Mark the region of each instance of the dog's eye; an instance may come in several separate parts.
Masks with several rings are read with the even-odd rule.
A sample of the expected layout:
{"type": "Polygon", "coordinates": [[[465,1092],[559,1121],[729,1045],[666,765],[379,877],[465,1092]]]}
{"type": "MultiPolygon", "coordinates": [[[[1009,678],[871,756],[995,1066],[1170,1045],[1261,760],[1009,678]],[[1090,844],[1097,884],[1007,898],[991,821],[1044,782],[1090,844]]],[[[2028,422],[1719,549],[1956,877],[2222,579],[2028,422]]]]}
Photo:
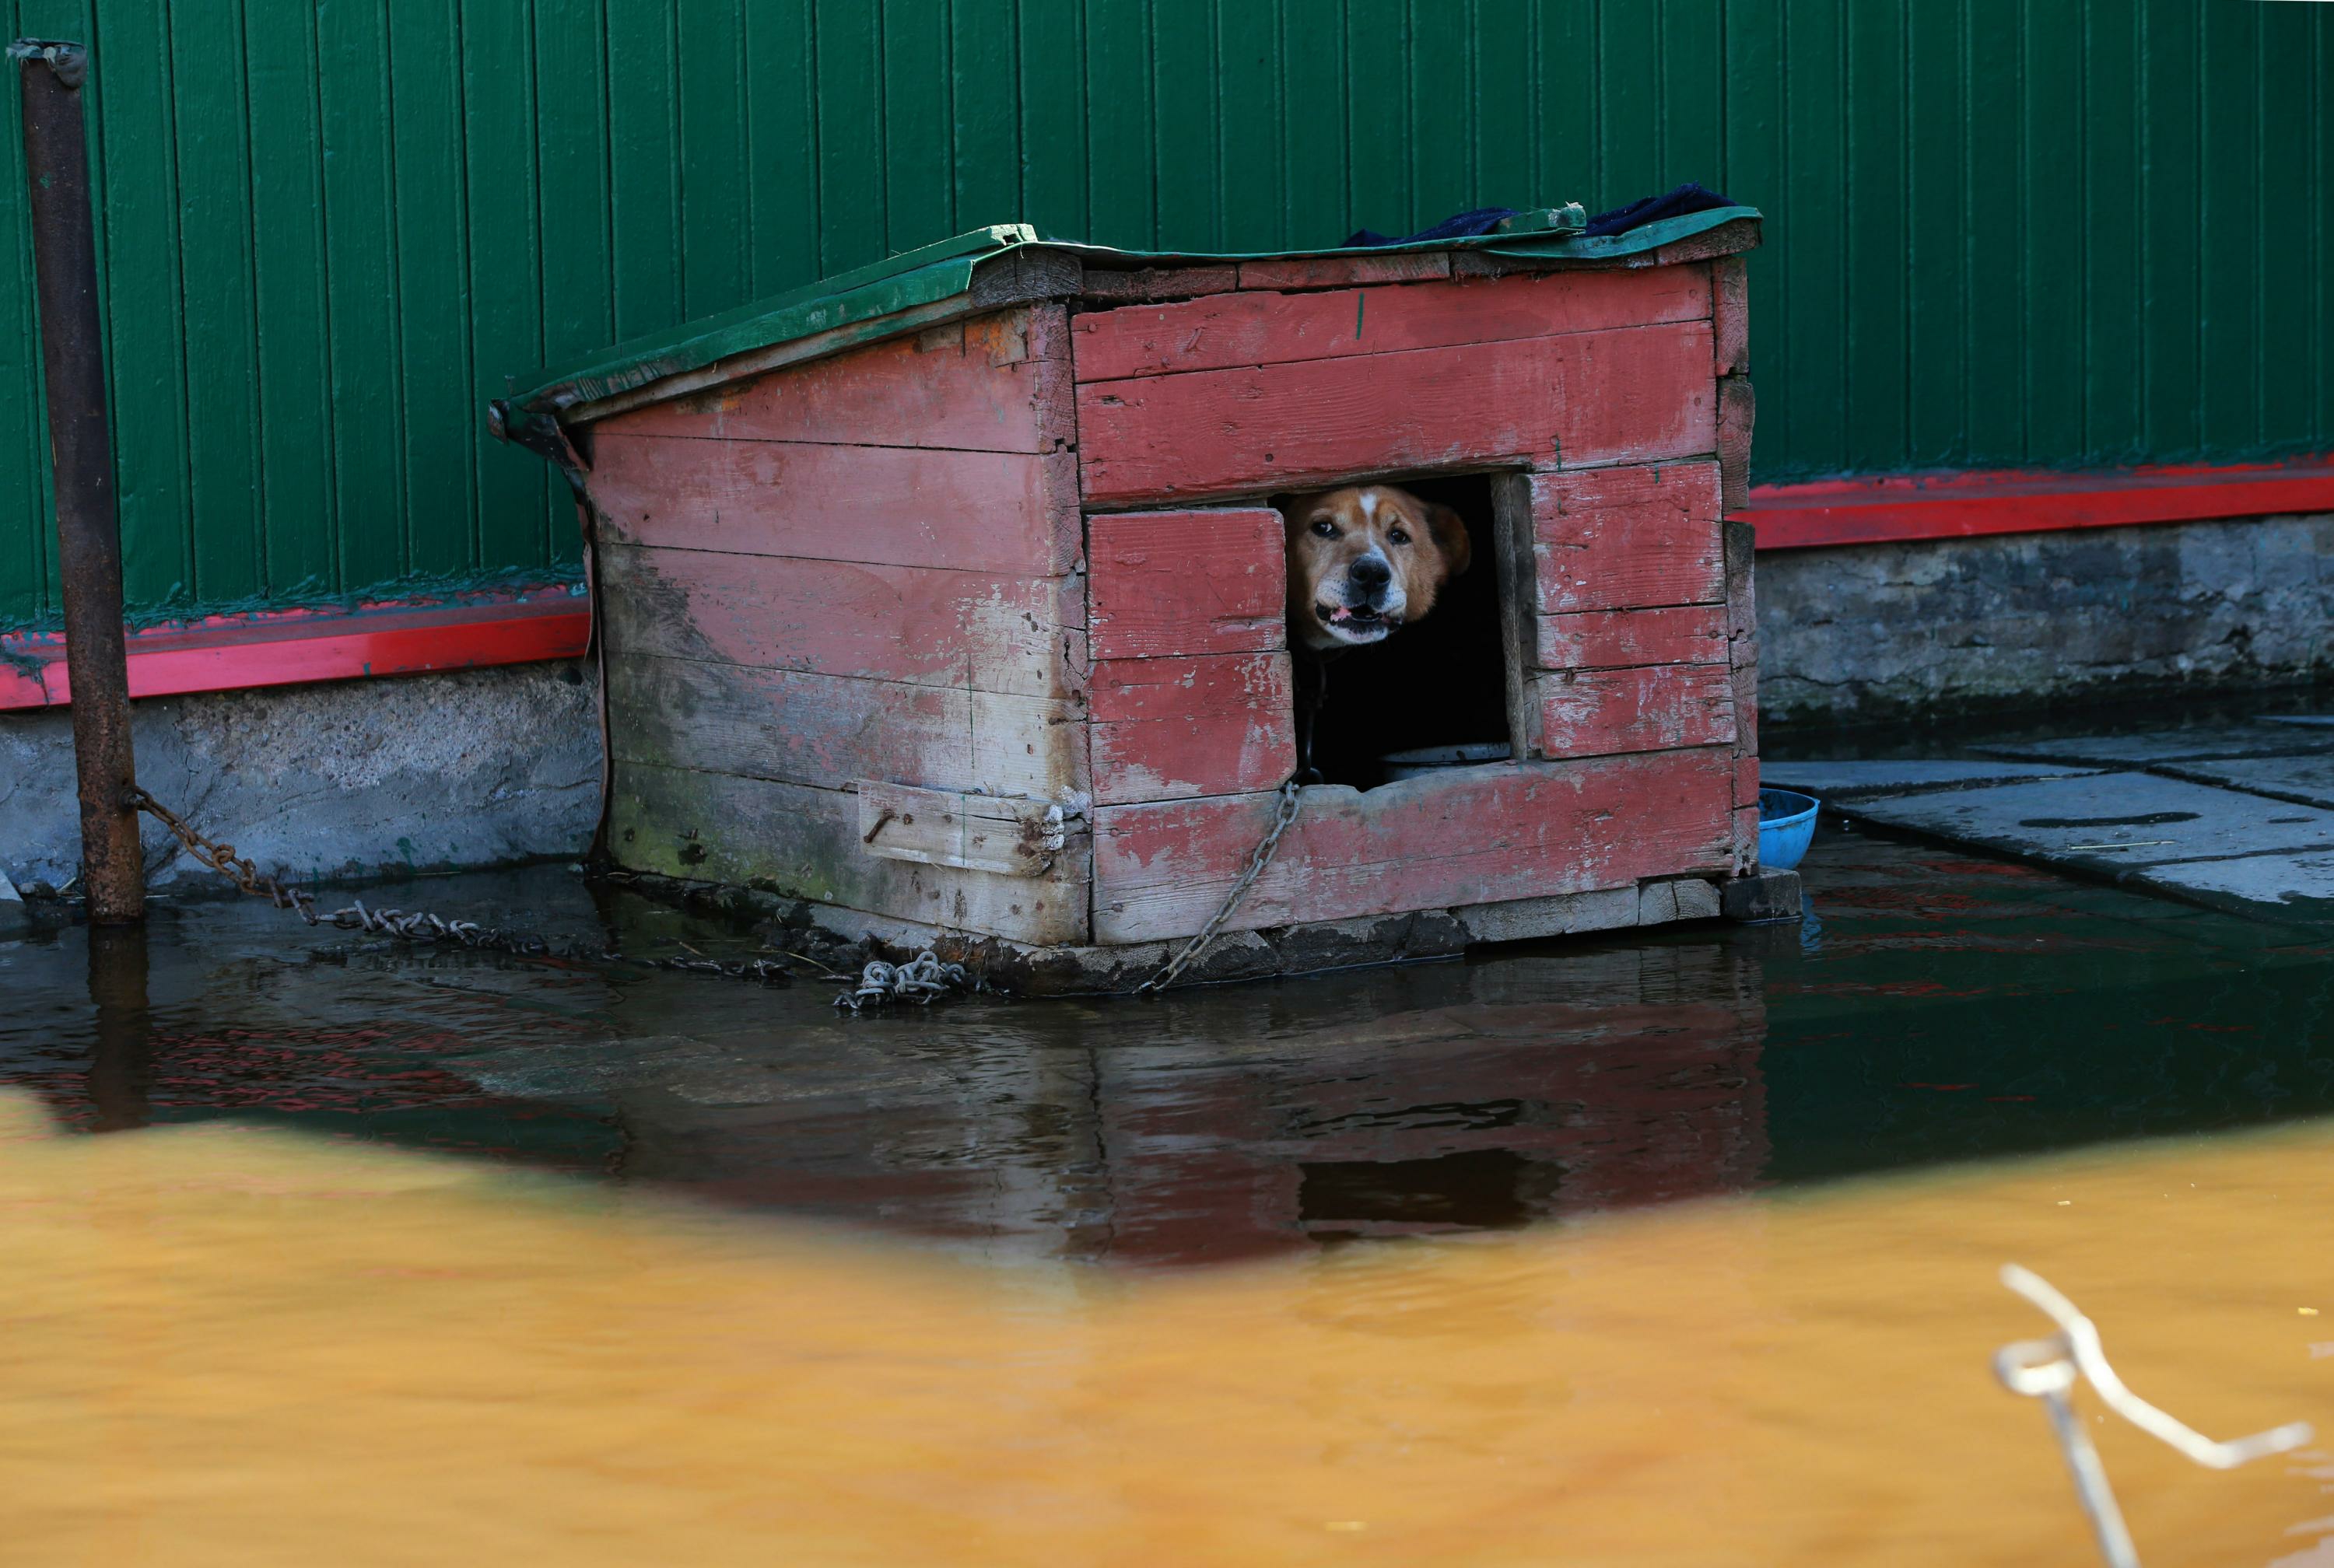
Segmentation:
{"type": "Polygon", "coordinates": [[[1314,520],[1311,525],[1312,531],[1315,534],[1325,537],[1336,537],[1337,530],[1334,522],[1327,517],[1320,517],[1314,520]]]}
{"type": "Polygon", "coordinates": [[[1389,532],[1389,540],[1395,544],[1408,544],[1411,541],[1411,534],[1403,528],[1396,527],[1389,532]]]}

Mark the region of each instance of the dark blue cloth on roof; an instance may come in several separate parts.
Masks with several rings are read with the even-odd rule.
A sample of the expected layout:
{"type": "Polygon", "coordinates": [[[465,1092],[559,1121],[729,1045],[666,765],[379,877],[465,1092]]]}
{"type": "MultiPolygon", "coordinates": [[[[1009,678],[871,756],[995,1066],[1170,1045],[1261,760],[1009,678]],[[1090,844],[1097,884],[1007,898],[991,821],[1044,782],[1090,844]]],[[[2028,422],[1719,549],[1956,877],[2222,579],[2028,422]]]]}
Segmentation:
{"type": "Polygon", "coordinates": [[[1368,229],[1358,230],[1344,242],[1344,248],[1360,248],[1480,236],[1494,232],[1499,223],[1516,215],[1518,208],[1489,207],[1455,215],[1415,234],[1401,236],[1388,236],[1368,229]]]}
{"type": "MultiPolygon", "coordinates": [[[[1591,217],[1583,232],[1587,236],[1613,236],[1658,220],[1733,205],[1729,198],[1690,181],[1662,195],[1644,197],[1591,217]]],[[[1500,223],[1517,215],[1517,208],[1486,207],[1455,215],[1414,234],[1394,237],[1366,229],[1357,230],[1344,242],[1345,248],[1362,248],[1483,236],[1494,232],[1500,223]]]]}
{"type": "Polygon", "coordinates": [[[1617,235],[1654,221],[1733,205],[1725,196],[1710,191],[1697,183],[1687,182],[1663,195],[1645,197],[1591,217],[1583,232],[1585,236],[1593,237],[1617,235]]]}

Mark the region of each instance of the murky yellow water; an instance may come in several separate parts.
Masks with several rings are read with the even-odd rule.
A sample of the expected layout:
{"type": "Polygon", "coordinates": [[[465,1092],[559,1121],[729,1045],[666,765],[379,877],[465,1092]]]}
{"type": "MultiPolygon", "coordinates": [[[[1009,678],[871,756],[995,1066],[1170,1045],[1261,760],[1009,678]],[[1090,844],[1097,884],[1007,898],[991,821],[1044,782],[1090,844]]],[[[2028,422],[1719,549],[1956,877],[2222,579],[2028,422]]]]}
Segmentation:
{"type": "MultiPolygon", "coordinates": [[[[93,1138],[48,1137],[26,1101],[0,1101],[0,1560],[42,1563],[2081,1563],[2094,1560],[2039,1410],[1992,1384],[1989,1353],[2042,1324],[1993,1280],[2005,1257],[2030,1263],[2092,1311],[2133,1385],[2217,1437],[2300,1417],[2334,1434],[2334,1127],[2154,1146],[1770,1200],[1732,1199],[1503,1237],[1339,1251],[1299,1262],[1172,1275],[964,1269],[602,1190],[516,1179],[473,1166],[212,1126],[93,1138]]],[[[2209,1475],[2113,1425],[2099,1438],[2149,1563],[2334,1563],[2323,1455],[2209,1475]]]]}

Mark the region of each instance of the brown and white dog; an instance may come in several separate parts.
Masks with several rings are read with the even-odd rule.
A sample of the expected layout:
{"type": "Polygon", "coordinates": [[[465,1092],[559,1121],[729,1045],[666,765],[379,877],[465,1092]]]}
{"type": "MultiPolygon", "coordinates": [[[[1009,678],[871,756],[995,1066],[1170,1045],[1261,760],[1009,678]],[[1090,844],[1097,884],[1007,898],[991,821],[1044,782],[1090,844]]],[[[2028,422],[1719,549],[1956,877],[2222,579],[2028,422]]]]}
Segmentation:
{"type": "Polygon", "coordinates": [[[1456,512],[1388,485],[1365,485],[1297,495],[1279,504],[1288,532],[1289,645],[1319,657],[1377,642],[1430,613],[1443,585],[1467,570],[1471,548],[1464,524],[1456,512]]]}

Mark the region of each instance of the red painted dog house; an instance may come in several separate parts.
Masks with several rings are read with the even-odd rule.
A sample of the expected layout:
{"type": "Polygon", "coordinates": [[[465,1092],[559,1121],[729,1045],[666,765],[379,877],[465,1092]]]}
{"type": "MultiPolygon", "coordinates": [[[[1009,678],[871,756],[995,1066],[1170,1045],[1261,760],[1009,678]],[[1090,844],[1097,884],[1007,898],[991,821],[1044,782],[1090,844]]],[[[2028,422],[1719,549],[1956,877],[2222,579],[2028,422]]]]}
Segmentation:
{"type": "Polygon", "coordinates": [[[576,486],[591,541],[610,762],[604,851],[631,871],[756,888],[822,927],[984,958],[1033,988],[1124,987],[1147,976],[1216,916],[1268,828],[1297,759],[1283,525],[1273,495],[1381,479],[1455,497],[1478,543],[1471,588],[1353,677],[1334,665],[1324,717],[1358,756],[1382,741],[1507,743],[1506,758],[1387,781],[1366,770],[1303,789],[1294,823],[1192,973],[1224,977],[1452,952],[1470,943],[1660,922],[1797,897],[1794,883],[1757,875],[1755,685],[1748,528],[1722,522],[1741,501],[1750,418],[1741,252],[1757,242],[1757,215],[1733,207],[1600,240],[1559,231],[1378,251],[1263,258],[1135,255],[988,229],[644,344],[624,346],[492,409],[496,430],[556,461],[576,486]]]}

